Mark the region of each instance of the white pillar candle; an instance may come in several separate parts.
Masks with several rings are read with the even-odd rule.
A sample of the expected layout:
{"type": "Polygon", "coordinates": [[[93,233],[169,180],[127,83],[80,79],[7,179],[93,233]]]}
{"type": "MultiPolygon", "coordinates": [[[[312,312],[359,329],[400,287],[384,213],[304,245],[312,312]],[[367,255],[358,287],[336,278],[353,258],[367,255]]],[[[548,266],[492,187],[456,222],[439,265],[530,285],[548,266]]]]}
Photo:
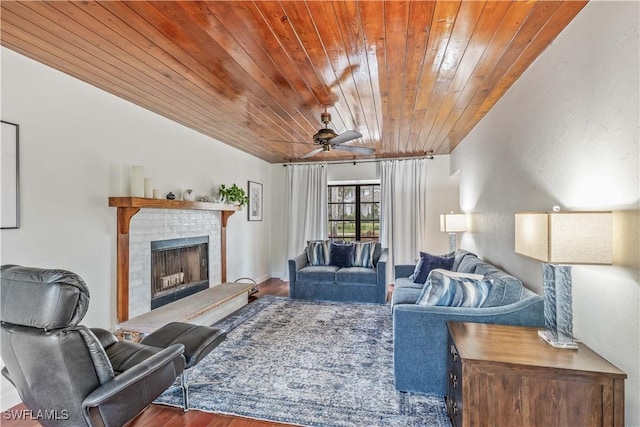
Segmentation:
{"type": "Polygon", "coordinates": [[[152,191],[153,197],[155,199],[160,199],[160,191],[157,189],[153,189],[153,193],[152,191]]]}
{"type": "Polygon", "coordinates": [[[151,198],[153,197],[152,188],[152,183],[151,178],[145,177],[144,180],[144,197],[147,198],[151,198]]]}
{"type": "Polygon", "coordinates": [[[131,171],[131,177],[130,188],[132,197],[144,197],[144,170],[143,166],[132,166],[131,171]]]}

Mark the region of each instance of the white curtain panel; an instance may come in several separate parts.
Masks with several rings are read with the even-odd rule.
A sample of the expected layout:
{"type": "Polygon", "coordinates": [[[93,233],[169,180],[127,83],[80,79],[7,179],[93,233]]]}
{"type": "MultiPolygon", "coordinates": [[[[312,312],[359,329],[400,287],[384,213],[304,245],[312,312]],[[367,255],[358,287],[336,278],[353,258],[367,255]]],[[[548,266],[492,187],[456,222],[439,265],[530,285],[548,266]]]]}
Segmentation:
{"type": "Polygon", "coordinates": [[[404,264],[414,264],[419,255],[419,250],[424,247],[425,237],[427,182],[427,159],[410,159],[408,160],[393,160],[381,162],[381,213],[380,238],[382,246],[388,248],[389,258],[387,272],[387,280],[389,284],[393,279],[393,266],[404,264]]]}
{"type": "MultiPolygon", "coordinates": [[[[285,214],[285,224],[284,228],[286,257],[287,260],[301,254],[308,240],[327,239],[328,206],[327,195],[327,168],[322,164],[286,165],[285,214]]],[[[282,280],[288,280],[288,267],[285,266],[285,273],[282,280]]]]}

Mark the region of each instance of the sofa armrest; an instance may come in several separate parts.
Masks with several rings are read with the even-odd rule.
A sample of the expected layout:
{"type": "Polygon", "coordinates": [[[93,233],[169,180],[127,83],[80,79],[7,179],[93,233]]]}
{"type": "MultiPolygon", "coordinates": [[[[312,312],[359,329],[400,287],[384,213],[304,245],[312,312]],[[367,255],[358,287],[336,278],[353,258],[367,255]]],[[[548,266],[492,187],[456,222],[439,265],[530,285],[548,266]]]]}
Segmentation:
{"type": "Polygon", "coordinates": [[[447,349],[447,322],[452,321],[501,324],[540,327],[544,327],[543,298],[536,295],[508,305],[484,308],[475,308],[424,306],[412,304],[398,304],[393,306],[394,376],[396,389],[403,391],[410,391],[443,395],[446,393],[447,349]]]}
{"type": "Polygon", "coordinates": [[[411,265],[407,264],[403,264],[399,265],[396,265],[394,269],[395,276],[393,277],[397,278],[402,277],[407,277],[411,276],[414,272],[416,266],[415,264],[411,265]]]}
{"type": "Polygon", "coordinates": [[[382,248],[380,256],[376,265],[377,281],[377,302],[383,304],[386,302],[387,290],[387,281],[386,277],[388,257],[388,248],[382,248]]]}
{"type": "Polygon", "coordinates": [[[297,272],[301,269],[308,265],[307,253],[303,253],[293,258],[288,260],[289,280],[289,298],[295,298],[295,285],[297,278],[297,272]]]}
{"type": "Polygon", "coordinates": [[[89,425],[122,425],[134,417],[170,386],[174,383],[176,379],[184,370],[185,360],[183,356],[184,348],[183,344],[173,344],[126,371],[96,389],[85,398],[82,404],[84,416],[89,425]],[[108,419],[110,423],[105,423],[104,418],[108,419]]]}

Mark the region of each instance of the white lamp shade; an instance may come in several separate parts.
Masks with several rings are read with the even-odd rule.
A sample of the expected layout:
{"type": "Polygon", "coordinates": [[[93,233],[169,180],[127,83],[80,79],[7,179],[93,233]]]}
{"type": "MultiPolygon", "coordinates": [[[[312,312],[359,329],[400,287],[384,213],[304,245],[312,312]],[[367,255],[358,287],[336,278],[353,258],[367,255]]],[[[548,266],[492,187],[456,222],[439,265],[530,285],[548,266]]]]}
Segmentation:
{"type": "Polygon", "coordinates": [[[466,231],[466,214],[444,214],[440,216],[440,230],[443,232],[453,233],[466,231]]]}
{"type": "Polygon", "coordinates": [[[555,264],[612,264],[612,212],[562,212],[560,213],[515,213],[515,252],[545,262],[555,264]]]}

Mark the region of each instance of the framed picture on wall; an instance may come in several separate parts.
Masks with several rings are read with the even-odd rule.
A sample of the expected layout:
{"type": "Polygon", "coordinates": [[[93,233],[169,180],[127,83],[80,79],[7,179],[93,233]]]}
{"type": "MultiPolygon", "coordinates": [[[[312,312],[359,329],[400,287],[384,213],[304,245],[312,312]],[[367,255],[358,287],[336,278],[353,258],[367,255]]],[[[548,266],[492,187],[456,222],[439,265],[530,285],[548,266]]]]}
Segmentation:
{"type": "Polygon", "coordinates": [[[256,182],[248,181],[248,195],[249,199],[248,206],[248,221],[262,221],[263,203],[263,197],[262,184],[256,182]]]}
{"type": "Polygon", "coordinates": [[[2,229],[15,229],[19,228],[19,144],[19,125],[5,121],[1,121],[1,130],[0,149],[1,151],[0,164],[1,178],[0,176],[1,205],[0,220],[2,229]]]}

